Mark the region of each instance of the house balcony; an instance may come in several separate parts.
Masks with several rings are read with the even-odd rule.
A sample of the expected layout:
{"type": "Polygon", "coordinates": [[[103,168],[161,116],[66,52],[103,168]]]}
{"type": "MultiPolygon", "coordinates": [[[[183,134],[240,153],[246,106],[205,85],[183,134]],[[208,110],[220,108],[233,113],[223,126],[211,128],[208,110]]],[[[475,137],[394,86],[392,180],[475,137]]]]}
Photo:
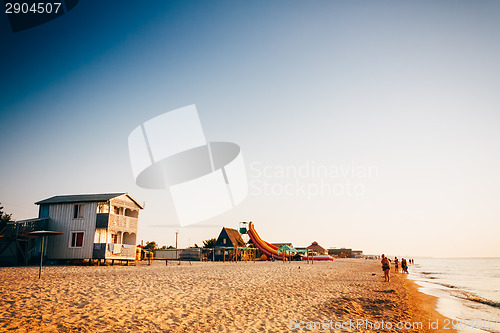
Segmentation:
{"type": "Polygon", "coordinates": [[[98,213],[96,220],[96,228],[105,228],[111,231],[122,232],[137,233],[138,218],[128,216],[118,215],[111,213],[98,213]]]}

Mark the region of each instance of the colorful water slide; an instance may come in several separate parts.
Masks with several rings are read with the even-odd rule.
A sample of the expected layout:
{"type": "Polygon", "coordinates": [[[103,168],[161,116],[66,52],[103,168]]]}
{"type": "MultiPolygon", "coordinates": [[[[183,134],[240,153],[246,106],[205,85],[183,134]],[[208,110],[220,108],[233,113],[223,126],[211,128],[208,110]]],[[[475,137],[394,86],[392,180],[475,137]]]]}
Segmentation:
{"type": "MultiPolygon", "coordinates": [[[[275,246],[261,239],[255,230],[253,222],[250,222],[249,225],[248,232],[247,232],[254,245],[269,258],[273,257],[276,259],[282,259],[282,256],[277,253],[278,247],[275,246]]],[[[333,261],[333,257],[326,255],[318,255],[312,256],[303,256],[301,260],[327,261],[333,261]]]]}
{"type": "Polygon", "coordinates": [[[276,259],[282,259],[282,256],[277,254],[277,247],[262,240],[255,230],[253,223],[254,222],[250,222],[249,227],[248,234],[254,245],[269,258],[273,257],[276,259]]]}

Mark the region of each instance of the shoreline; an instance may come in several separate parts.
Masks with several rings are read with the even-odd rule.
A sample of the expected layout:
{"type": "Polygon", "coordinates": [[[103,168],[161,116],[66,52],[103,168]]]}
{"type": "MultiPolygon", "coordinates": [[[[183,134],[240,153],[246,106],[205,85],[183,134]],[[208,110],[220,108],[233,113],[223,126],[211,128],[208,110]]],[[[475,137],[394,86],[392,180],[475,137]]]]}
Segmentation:
{"type": "MultiPolygon", "coordinates": [[[[421,287],[413,280],[408,278],[408,274],[404,274],[405,278],[403,284],[407,289],[410,294],[414,295],[415,298],[419,305],[419,306],[415,308],[415,312],[414,316],[420,320],[424,322],[429,320],[430,318],[433,323],[437,321],[439,330],[430,330],[430,332],[437,332],[441,331],[452,332],[459,332],[455,329],[451,328],[451,319],[441,314],[437,309],[438,297],[430,295],[418,290],[421,287]]],[[[400,272],[398,275],[402,275],[400,272]]]]}
{"type": "Polygon", "coordinates": [[[445,318],[436,311],[436,298],[420,292],[416,284],[401,274],[391,273],[391,282],[385,284],[379,262],[374,260],[350,259],[337,259],[333,262],[317,262],[313,264],[272,262],[205,263],[197,262],[165,266],[164,262],[154,261],[150,267],[141,261],[135,266],[46,266],[39,281],[36,267],[14,267],[0,268],[0,292],[3,296],[0,302],[0,332],[5,330],[50,332],[57,331],[91,331],[216,332],[274,332],[278,331],[307,332],[345,331],[350,332],[456,332],[442,328],[445,318]],[[395,324],[420,322],[423,327],[396,329],[395,324]],[[429,321],[439,320],[439,329],[427,329],[429,321]],[[351,326],[335,327],[349,321],[351,326]]]}

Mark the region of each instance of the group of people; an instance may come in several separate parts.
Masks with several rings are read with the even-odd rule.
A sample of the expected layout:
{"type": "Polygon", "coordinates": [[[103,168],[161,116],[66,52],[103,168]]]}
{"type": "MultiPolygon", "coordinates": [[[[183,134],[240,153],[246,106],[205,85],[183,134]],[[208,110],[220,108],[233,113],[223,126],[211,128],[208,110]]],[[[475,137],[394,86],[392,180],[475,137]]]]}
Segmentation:
{"type": "MultiPolygon", "coordinates": [[[[399,263],[401,263],[401,267],[401,272],[404,273],[408,274],[408,263],[410,264],[414,264],[414,260],[413,259],[409,259],[401,258],[401,262],[399,260],[396,256],[394,260],[395,269],[395,273],[399,273],[399,263]]],[[[383,254],[382,255],[382,259],[381,261],[382,265],[382,269],[384,273],[384,277],[386,283],[390,281],[390,267],[391,259],[390,259],[383,254]]]]}
{"type": "MultiPolygon", "coordinates": [[[[402,258],[401,261],[401,267],[402,271],[400,272],[408,274],[408,263],[411,264],[413,264],[413,259],[408,259],[402,258]]],[[[399,271],[399,261],[397,257],[396,256],[394,260],[395,264],[395,273],[398,273],[399,271]]]]}

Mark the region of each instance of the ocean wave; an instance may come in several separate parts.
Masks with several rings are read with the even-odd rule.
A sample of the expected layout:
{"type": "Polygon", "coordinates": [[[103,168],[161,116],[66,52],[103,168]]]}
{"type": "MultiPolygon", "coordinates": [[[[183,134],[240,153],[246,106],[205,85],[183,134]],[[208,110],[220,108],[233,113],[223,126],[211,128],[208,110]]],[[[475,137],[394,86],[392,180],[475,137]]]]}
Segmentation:
{"type": "Polygon", "coordinates": [[[483,304],[497,308],[500,308],[500,302],[498,302],[481,297],[477,295],[470,293],[462,292],[458,292],[454,294],[455,297],[483,304]]]}
{"type": "Polygon", "coordinates": [[[440,285],[450,289],[456,289],[459,287],[450,284],[442,283],[437,283],[440,285]]]}
{"type": "MultiPolygon", "coordinates": [[[[438,280],[442,279],[438,276],[433,276],[435,275],[439,275],[443,273],[433,272],[420,272],[417,274],[421,274],[424,281],[429,280],[438,280]]],[[[429,281],[427,282],[431,283],[446,287],[447,288],[453,289],[457,289],[458,287],[453,285],[441,282],[433,281],[429,281]]]]}

